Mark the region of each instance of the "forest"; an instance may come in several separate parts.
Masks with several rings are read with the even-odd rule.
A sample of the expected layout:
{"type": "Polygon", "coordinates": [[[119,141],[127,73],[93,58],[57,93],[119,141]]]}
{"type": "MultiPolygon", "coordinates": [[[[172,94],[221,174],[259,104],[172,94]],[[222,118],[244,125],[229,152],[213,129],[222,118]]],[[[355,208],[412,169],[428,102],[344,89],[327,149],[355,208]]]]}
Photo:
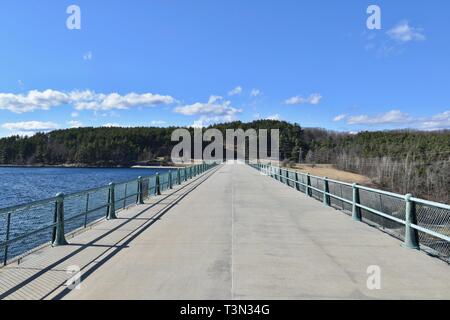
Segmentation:
{"type": "MultiPolygon", "coordinates": [[[[403,194],[411,193],[418,197],[450,203],[450,130],[428,132],[405,130],[393,131],[361,132],[357,134],[344,133],[315,128],[302,128],[299,124],[270,120],[259,120],[247,123],[238,121],[210,126],[225,132],[226,129],[280,129],[280,157],[286,165],[297,163],[318,164],[322,163],[333,164],[336,168],[365,175],[372,179],[378,187],[403,194]]],[[[13,136],[0,139],[0,165],[66,165],[111,167],[153,163],[157,159],[163,159],[164,164],[169,162],[172,148],[177,142],[171,142],[171,134],[175,127],[164,128],[148,127],[125,128],[115,127],[102,127],[98,128],[86,127],[53,131],[48,133],[38,133],[30,137],[13,136]]]]}

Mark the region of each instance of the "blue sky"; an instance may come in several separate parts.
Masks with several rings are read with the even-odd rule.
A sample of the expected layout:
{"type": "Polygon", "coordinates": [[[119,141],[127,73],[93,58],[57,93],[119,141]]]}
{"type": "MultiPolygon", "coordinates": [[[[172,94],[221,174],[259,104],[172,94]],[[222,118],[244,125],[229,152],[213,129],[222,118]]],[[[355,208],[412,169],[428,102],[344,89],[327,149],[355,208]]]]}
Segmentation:
{"type": "Polygon", "coordinates": [[[212,0],[92,1],[17,0],[2,3],[0,11],[0,136],[76,126],[92,126],[113,125],[132,126],[205,125],[219,121],[273,118],[296,122],[306,127],[320,127],[342,131],[350,131],[407,128],[431,129],[450,128],[450,18],[450,3],[446,0],[420,1],[365,1],[359,0],[333,1],[329,0],[301,1],[212,0]],[[367,30],[367,6],[375,4],[381,8],[382,30],[367,30]],[[69,30],[66,26],[68,5],[78,5],[81,10],[81,30],[69,30]]]}

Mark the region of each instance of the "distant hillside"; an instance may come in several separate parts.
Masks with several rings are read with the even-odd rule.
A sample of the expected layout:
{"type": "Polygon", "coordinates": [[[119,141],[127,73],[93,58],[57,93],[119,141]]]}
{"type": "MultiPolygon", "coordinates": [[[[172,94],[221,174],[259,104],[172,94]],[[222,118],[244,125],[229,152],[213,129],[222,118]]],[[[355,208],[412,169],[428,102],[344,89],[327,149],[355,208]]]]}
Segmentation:
{"type": "Polygon", "coordinates": [[[329,163],[340,169],[365,175],[373,179],[381,188],[404,194],[411,193],[417,196],[433,200],[450,203],[450,131],[421,132],[417,131],[400,131],[364,132],[354,135],[329,132],[319,129],[307,129],[305,133],[305,144],[309,147],[307,152],[302,157],[302,161],[308,163],[329,163]]]}
{"type": "MultiPolygon", "coordinates": [[[[39,133],[31,137],[24,137],[16,136],[0,139],[0,164],[29,165],[50,165],[77,164],[89,166],[127,166],[163,157],[169,160],[172,148],[176,144],[171,141],[171,135],[175,127],[167,128],[142,127],[130,128],[107,127],[95,128],[87,127],[52,131],[48,133],[39,133]]],[[[300,150],[302,131],[299,125],[275,121],[256,121],[251,123],[235,122],[213,126],[225,132],[225,128],[251,128],[280,129],[282,151],[281,156],[286,159],[290,154],[291,150],[300,150]]]]}
{"type": "MultiPolygon", "coordinates": [[[[302,128],[298,125],[282,121],[261,120],[248,123],[232,122],[212,126],[224,132],[227,128],[236,129],[280,129],[280,157],[287,163],[330,163],[340,169],[363,174],[373,179],[383,188],[402,193],[410,192],[431,199],[449,202],[450,178],[450,131],[428,132],[402,131],[364,132],[355,135],[312,128],[302,128]]],[[[83,128],[59,130],[48,133],[39,133],[31,137],[22,137],[16,136],[0,139],[0,165],[65,165],[98,166],[126,166],[145,163],[161,157],[169,162],[171,150],[175,143],[170,142],[171,133],[176,128],[151,128],[147,127],[129,128],[83,128]]]]}

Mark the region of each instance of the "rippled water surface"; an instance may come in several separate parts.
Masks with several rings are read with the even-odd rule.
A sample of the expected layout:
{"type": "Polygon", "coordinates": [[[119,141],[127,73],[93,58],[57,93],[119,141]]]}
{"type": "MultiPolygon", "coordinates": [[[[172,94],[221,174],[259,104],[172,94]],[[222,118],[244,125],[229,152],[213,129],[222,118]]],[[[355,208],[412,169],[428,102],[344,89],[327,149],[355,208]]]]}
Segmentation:
{"type": "MultiPolygon", "coordinates": [[[[90,169],[68,168],[16,168],[0,168],[0,208],[8,207],[54,197],[59,192],[63,192],[66,196],[64,200],[65,233],[84,227],[89,223],[106,216],[109,188],[105,187],[111,182],[116,182],[115,197],[115,209],[121,209],[136,203],[137,185],[136,179],[139,175],[145,177],[161,172],[161,179],[168,181],[167,169],[90,169]],[[104,187],[91,192],[75,195],[69,194],[99,187],[104,187]]],[[[42,244],[48,243],[52,240],[54,228],[52,226],[55,220],[55,201],[51,200],[38,203],[32,206],[22,206],[13,211],[7,210],[0,214],[0,264],[8,259],[18,256],[42,244]]],[[[145,191],[150,191],[156,180],[154,176],[143,180],[143,187],[145,191]]]]}
{"type": "Polygon", "coordinates": [[[137,178],[139,176],[145,176],[153,174],[157,172],[165,172],[166,169],[132,169],[128,168],[122,169],[86,168],[24,168],[20,167],[8,168],[4,168],[0,167],[0,208],[13,206],[15,205],[52,197],[58,192],[62,192],[66,194],[106,185],[110,182],[121,182],[137,178]]]}

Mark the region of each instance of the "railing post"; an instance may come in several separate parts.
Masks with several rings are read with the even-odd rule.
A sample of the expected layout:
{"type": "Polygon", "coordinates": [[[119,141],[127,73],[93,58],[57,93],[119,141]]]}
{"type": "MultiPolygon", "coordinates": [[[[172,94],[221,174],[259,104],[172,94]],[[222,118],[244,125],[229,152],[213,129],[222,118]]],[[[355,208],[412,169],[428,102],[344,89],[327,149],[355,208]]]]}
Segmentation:
{"type": "Polygon", "coordinates": [[[169,189],[173,189],[173,188],[172,173],[170,169],[169,172],[169,189]]]}
{"type": "Polygon", "coordinates": [[[289,177],[289,172],[286,168],[285,172],[286,170],[286,185],[290,186],[289,177]]]}
{"type": "Polygon", "coordinates": [[[182,170],[184,170],[184,180],[186,183],[187,179],[187,168],[186,167],[182,170]]]}
{"type": "Polygon", "coordinates": [[[8,250],[9,244],[8,244],[10,237],[10,232],[11,216],[11,212],[8,212],[7,217],[6,232],[5,241],[4,254],[4,258],[3,265],[6,266],[8,257],[8,250]]]}
{"type": "Polygon", "coordinates": [[[278,173],[278,179],[281,183],[282,181],[282,170],[283,169],[279,168],[278,173]]]}
{"type": "Polygon", "coordinates": [[[53,246],[61,246],[66,245],[68,244],[65,238],[64,223],[64,194],[59,192],[56,196],[55,211],[56,222],[56,226],[54,228],[53,246]]]}
{"type": "Polygon", "coordinates": [[[89,203],[90,195],[88,192],[86,196],[85,211],[84,224],[84,228],[88,227],[87,226],[87,222],[89,207],[89,203]]]}
{"type": "Polygon", "coordinates": [[[160,178],[159,173],[156,173],[155,187],[155,191],[156,195],[161,195],[160,178]]]}
{"type": "Polygon", "coordinates": [[[180,169],[177,169],[177,184],[180,185],[181,183],[181,176],[180,169]]]}
{"type": "Polygon", "coordinates": [[[331,201],[329,193],[329,182],[327,177],[325,177],[324,180],[324,186],[323,201],[324,205],[329,206],[331,206],[331,201]]]}
{"type": "Polygon", "coordinates": [[[137,203],[140,204],[144,204],[144,196],[143,183],[143,179],[140,175],[138,178],[138,199],[137,203]]]}
{"type": "Polygon", "coordinates": [[[302,190],[300,188],[299,177],[298,172],[295,172],[295,187],[297,191],[298,191],[302,190]]]}
{"type": "Polygon", "coordinates": [[[305,194],[309,197],[313,196],[312,195],[311,188],[310,190],[311,184],[311,180],[310,173],[307,173],[307,181],[305,190],[305,194]]]}
{"type": "Polygon", "coordinates": [[[405,240],[404,244],[407,248],[420,250],[418,231],[411,226],[411,224],[417,225],[416,208],[415,202],[411,201],[412,195],[408,193],[405,197],[405,218],[406,222],[405,229],[405,240]]]}
{"type": "Polygon", "coordinates": [[[360,197],[358,185],[355,182],[352,186],[353,193],[352,212],[352,218],[354,221],[358,221],[361,222],[362,220],[361,209],[358,205],[360,204],[360,197]]]}
{"type": "Polygon", "coordinates": [[[112,181],[109,185],[108,204],[107,216],[107,220],[112,220],[117,219],[117,217],[115,211],[115,185],[112,181]]]}
{"type": "Polygon", "coordinates": [[[123,205],[122,209],[125,209],[126,207],[127,195],[128,183],[125,184],[124,193],[123,205]]]}

